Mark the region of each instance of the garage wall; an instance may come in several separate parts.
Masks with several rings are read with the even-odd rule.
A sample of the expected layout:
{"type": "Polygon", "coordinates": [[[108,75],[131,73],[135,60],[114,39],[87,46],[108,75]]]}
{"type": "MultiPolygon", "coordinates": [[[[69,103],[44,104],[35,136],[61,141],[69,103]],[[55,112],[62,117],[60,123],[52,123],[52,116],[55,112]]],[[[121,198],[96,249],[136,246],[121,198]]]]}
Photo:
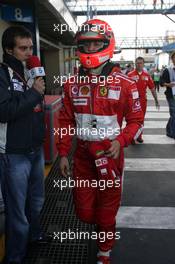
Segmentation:
{"type": "Polygon", "coordinates": [[[59,49],[58,51],[54,51],[48,50],[49,51],[44,51],[43,55],[44,55],[45,66],[46,76],[46,93],[49,94],[55,94],[55,91],[58,90],[59,86],[57,82],[55,84],[54,81],[54,75],[56,78],[59,74],[59,49]]]}
{"type": "MultiPolygon", "coordinates": [[[[0,40],[2,40],[2,35],[5,29],[9,26],[10,26],[10,24],[2,20],[0,20],[0,40]]],[[[3,53],[1,45],[1,42],[0,45],[0,61],[2,61],[2,57],[3,53]]]]}

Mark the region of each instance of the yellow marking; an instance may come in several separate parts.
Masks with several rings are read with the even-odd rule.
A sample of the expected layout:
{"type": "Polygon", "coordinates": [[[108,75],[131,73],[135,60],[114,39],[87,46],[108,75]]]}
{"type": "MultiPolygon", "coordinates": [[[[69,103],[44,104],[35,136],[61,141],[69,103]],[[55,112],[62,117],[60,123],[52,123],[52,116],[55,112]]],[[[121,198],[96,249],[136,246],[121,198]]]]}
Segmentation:
{"type": "Polygon", "coordinates": [[[100,88],[100,95],[102,96],[106,96],[108,92],[107,88],[104,86],[100,88]]]}
{"type": "Polygon", "coordinates": [[[51,169],[53,164],[48,164],[50,165],[45,165],[45,177],[47,177],[51,169]]]}

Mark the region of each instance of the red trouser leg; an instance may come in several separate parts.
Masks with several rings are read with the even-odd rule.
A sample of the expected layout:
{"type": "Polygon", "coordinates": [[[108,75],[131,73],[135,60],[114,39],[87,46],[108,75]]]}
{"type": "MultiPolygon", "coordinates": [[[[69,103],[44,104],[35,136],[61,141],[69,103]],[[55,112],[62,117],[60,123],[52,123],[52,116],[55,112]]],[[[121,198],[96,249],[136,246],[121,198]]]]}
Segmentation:
{"type": "Polygon", "coordinates": [[[98,232],[102,233],[102,238],[104,234],[109,237],[106,237],[104,243],[100,236],[99,237],[97,241],[98,247],[101,251],[106,251],[111,250],[115,242],[116,216],[117,213],[120,205],[121,197],[121,185],[120,187],[106,188],[103,190],[99,190],[97,196],[96,220],[98,227],[98,232]],[[112,233],[113,237],[111,238],[112,233]]]}
{"type": "Polygon", "coordinates": [[[118,209],[120,205],[121,197],[121,182],[119,188],[116,183],[116,187],[106,187],[106,183],[102,181],[99,181],[95,166],[94,161],[83,148],[78,148],[74,160],[74,179],[84,183],[85,187],[75,187],[73,191],[76,214],[83,221],[89,223],[97,224],[98,234],[100,233],[99,237],[97,241],[99,249],[103,251],[111,250],[115,242],[115,227],[116,223],[115,219],[118,209]],[[109,238],[106,237],[108,232],[109,238]],[[94,186],[98,184],[98,188],[94,186]],[[111,239],[111,234],[114,236],[111,239]],[[89,181],[89,187],[87,186],[89,181]],[[91,185],[95,182],[96,184],[91,185]],[[105,234],[105,239],[103,238],[105,234]]]}
{"type": "Polygon", "coordinates": [[[87,151],[86,153],[81,149],[77,149],[74,159],[74,165],[73,174],[74,180],[78,182],[73,190],[73,195],[75,207],[75,210],[77,215],[80,219],[81,220],[85,222],[95,224],[95,218],[94,209],[96,201],[96,196],[97,190],[96,188],[92,188],[90,184],[92,180],[96,179],[95,166],[90,158],[91,157],[87,157],[87,151]]]}
{"type": "MultiPolygon", "coordinates": [[[[141,104],[141,107],[144,114],[144,118],[145,117],[147,105],[147,100],[140,99],[142,100],[140,100],[141,104]]],[[[139,135],[138,139],[142,139],[142,136],[143,132],[139,135]]],[[[144,123],[143,124],[144,126],[144,123]]]]}

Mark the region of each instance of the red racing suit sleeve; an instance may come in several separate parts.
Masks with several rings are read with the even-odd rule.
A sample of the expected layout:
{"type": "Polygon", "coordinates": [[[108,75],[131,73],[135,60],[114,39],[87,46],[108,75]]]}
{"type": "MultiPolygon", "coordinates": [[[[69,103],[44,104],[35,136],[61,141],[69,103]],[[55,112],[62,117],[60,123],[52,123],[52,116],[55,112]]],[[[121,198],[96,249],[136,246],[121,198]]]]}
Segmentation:
{"type": "Polygon", "coordinates": [[[68,155],[70,150],[71,150],[72,144],[72,139],[75,133],[75,121],[73,107],[70,99],[69,92],[69,85],[67,82],[64,86],[64,90],[62,98],[62,107],[59,114],[59,134],[58,136],[59,138],[57,146],[58,152],[60,156],[66,156],[68,155]]]}
{"type": "Polygon", "coordinates": [[[116,138],[119,142],[121,147],[127,147],[132,141],[135,138],[142,132],[142,125],[144,120],[144,116],[143,112],[141,108],[139,96],[137,88],[135,83],[133,82],[129,84],[129,86],[124,91],[122,106],[123,104],[123,117],[125,118],[126,122],[126,127],[122,129],[121,133],[116,138]]]}

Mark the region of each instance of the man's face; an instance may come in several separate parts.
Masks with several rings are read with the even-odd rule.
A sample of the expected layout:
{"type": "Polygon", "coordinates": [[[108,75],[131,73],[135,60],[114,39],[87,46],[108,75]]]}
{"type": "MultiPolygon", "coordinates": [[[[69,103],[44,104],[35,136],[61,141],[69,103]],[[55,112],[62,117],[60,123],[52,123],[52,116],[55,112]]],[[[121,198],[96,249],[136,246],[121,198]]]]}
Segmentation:
{"type": "Polygon", "coordinates": [[[100,40],[94,40],[90,41],[84,42],[84,51],[87,53],[93,53],[98,52],[99,49],[103,48],[104,44],[104,42],[100,40]]]}
{"type": "Polygon", "coordinates": [[[144,66],[144,61],[142,59],[138,59],[137,61],[136,59],[136,70],[140,72],[143,70],[144,66]]]}
{"type": "Polygon", "coordinates": [[[12,55],[17,59],[21,61],[21,62],[25,61],[32,55],[33,51],[33,43],[31,38],[26,38],[16,37],[15,40],[16,45],[15,46],[12,50],[8,50],[7,52],[12,55]]]}

